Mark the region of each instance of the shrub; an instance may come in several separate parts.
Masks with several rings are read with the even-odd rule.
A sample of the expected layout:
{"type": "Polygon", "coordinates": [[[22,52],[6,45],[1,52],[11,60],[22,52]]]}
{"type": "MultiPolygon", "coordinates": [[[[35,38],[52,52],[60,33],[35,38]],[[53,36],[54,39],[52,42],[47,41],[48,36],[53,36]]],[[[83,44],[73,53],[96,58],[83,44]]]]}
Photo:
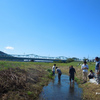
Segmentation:
{"type": "Polygon", "coordinates": [[[30,91],[28,91],[27,94],[30,95],[33,93],[30,91]]]}
{"type": "Polygon", "coordinates": [[[73,62],[75,60],[71,58],[68,58],[66,61],[66,63],[73,62]]]}

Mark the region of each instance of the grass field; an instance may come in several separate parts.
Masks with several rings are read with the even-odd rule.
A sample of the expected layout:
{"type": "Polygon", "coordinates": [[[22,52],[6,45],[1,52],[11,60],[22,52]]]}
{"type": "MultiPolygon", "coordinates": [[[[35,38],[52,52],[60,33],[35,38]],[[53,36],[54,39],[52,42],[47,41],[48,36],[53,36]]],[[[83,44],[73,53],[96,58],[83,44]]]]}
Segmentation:
{"type": "MultiPolygon", "coordinates": [[[[7,78],[9,77],[14,77],[13,80],[15,80],[17,85],[17,82],[18,84],[18,88],[14,87],[15,85],[14,81],[11,81],[10,81],[12,85],[11,88],[9,84],[5,87],[9,90],[6,90],[6,92],[2,91],[0,94],[0,100],[29,100],[38,99],[38,96],[41,91],[43,86],[49,84],[47,83],[51,80],[49,79],[53,79],[51,71],[51,69],[54,63],[49,63],[27,62],[16,62],[4,61],[0,61],[0,69],[1,73],[0,81],[3,81],[1,80],[5,81],[5,83],[1,82],[0,83],[0,87],[1,85],[4,86],[8,82],[9,82],[7,78]],[[11,76],[8,75],[7,73],[10,73],[11,76]],[[17,77],[16,79],[15,79],[15,75],[17,77]],[[1,74],[5,74],[2,76],[1,74]],[[18,76],[20,76],[20,78],[18,78],[18,76]],[[16,80],[20,80],[18,82],[16,80]],[[23,88],[23,84],[25,85],[23,88]],[[5,75],[6,72],[7,75],[5,75]],[[14,74],[11,74],[12,73],[14,74]],[[22,88],[19,88],[20,87],[22,88]]],[[[79,63],[82,64],[82,62],[73,62],[69,63],[56,63],[57,67],[59,67],[62,71],[63,74],[67,74],[68,75],[69,70],[69,66],[72,65],[73,65],[76,70],[77,73],[75,79],[79,84],[79,86],[83,88],[83,100],[100,100],[100,94],[96,95],[96,92],[100,93],[100,85],[97,85],[89,83],[82,84],[82,74],[81,65],[79,65],[79,63]]],[[[89,63],[88,62],[89,68],[90,71],[92,68],[93,72],[95,68],[95,63],[93,62],[89,63]]]]}
{"type": "Polygon", "coordinates": [[[41,64],[29,62],[16,62],[4,61],[0,61],[0,100],[34,100],[38,99],[38,95],[39,95],[43,87],[43,86],[47,85],[50,80],[53,79],[51,71],[52,70],[48,68],[46,64],[41,64]]]}

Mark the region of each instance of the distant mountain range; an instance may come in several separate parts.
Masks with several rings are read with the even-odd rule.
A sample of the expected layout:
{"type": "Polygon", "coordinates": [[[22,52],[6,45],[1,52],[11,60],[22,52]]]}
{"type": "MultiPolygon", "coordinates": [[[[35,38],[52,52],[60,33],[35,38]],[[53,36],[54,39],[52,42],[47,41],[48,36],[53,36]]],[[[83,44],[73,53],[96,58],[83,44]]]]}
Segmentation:
{"type": "MultiPolygon", "coordinates": [[[[11,57],[18,58],[33,58],[46,59],[56,59],[67,60],[68,58],[64,56],[53,57],[45,56],[41,56],[34,54],[26,54],[22,55],[12,54],[8,54],[1,51],[0,52],[0,57],[9,57],[13,58],[11,57]]],[[[78,59],[79,61],[79,58],[73,57],[73,59],[77,61],[78,59]]]]}
{"type": "Polygon", "coordinates": [[[19,57],[24,58],[38,58],[51,59],[65,59],[66,61],[67,57],[63,56],[53,57],[44,56],[40,56],[35,54],[28,54],[22,55],[12,54],[8,54],[1,51],[0,52],[0,57],[16,57],[21,58],[19,57]]]}
{"type": "Polygon", "coordinates": [[[0,52],[0,57],[12,57],[12,56],[1,51],[0,52]]]}

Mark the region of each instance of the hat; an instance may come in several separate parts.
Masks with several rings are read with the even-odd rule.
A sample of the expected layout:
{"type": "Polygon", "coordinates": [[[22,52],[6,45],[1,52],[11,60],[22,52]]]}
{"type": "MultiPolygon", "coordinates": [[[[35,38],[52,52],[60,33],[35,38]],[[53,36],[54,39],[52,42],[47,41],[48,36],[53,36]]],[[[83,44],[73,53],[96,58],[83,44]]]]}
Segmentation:
{"type": "Polygon", "coordinates": [[[100,59],[97,57],[95,57],[95,59],[100,59]]]}
{"type": "Polygon", "coordinates": [[[85,60],[84,63],[87,63],[85,60]]]}

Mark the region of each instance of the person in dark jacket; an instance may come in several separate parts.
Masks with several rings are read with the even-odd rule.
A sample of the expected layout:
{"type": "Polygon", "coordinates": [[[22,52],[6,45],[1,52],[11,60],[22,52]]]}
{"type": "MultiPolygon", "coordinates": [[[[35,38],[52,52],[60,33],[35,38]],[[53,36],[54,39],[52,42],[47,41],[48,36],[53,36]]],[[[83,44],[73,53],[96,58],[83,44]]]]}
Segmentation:
{"type": "Polygon", "coordinates": [[[89,79],[93,79],[95,76],[93,71],[91,69],[90,72],[88,76],[89,79]]]}
{"type": "Polygon", "coordinates": [[[71,64],[69,71],[69,77],[70,83],[71,85],[71,81],[72,79],[74,84],[74,77],[76,72],[72,65],[71,64]]]}

